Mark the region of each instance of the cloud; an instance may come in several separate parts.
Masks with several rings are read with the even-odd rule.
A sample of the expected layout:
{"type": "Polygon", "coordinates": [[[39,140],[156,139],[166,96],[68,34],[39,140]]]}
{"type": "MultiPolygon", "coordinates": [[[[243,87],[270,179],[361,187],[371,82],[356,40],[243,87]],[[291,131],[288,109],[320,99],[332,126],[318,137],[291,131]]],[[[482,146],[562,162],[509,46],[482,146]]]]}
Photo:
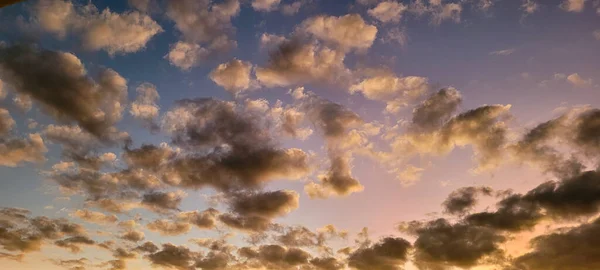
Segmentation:
{"type": "Polygon", "coordinates": [[[406,30],[402,28],[396,27],[398,28],[393,28],[387,31],[385,37],[381,37],[381,40],[385,43],[390,43],[394,42],[403,47],[407,45],[409,40],[409,37],[406,30]]]}
{"type": "Polygon", "coordinates": [[[91,223],[102,224],[108,224],[115,223],[119,220],[118,219],[115,215],[106,215],[100,212],[96,212],[85,209],[79,209],[74,212],[73,213],[72,215],[91,223]]]}
{"type": "Polygon", "coordinates": [[[582,12],[584,9],[586,0],[565,0],[561,3],[560,7],[564,10],[570,12],[582,12]]]}
{"type": "Polygon", "coordinates": [[[280,41],[276,48],[270,52],[268,64],[265,66],[256,68],[256,77],[261,84],[267,87],[282,87],[296,85],[302,85],[308,83],[326,83],[330,84],[343,83],[344,79],[349,78],[350,72],[344,65],[345,53],[322,45],[315,42],[305,42],[298,39],[280,41]]]}
{"type": "Polygon", "coordinates": [[[300,10],[303,5],[307,2],[309,2],[312,0],[299,0],[298,1],[294,1],[294,2],[289,4],[285,4],[281,5],[281,11],[284,15],[291,16],[297,14],[300,10]]]}
{"type": "Polygon", "coordinates": [[[59,247],[68,249],[73,253],[77,253],[81,252],[81,246],[84,245],[92,245],[96,244],[96,242],[88,237],[86,236],[72,236],[67,238],[55,241],[54,244],[59,247]]]}
{"type": "Polygon", "coordinates": [[[241,193],[233,195],[229,203],[232,211],[243,216],[258,216],[270,219],[276,217],[285,215],[294,210],[299,206],[299,196],[295,191],[283,190],[273,191],[261,193],[241,193]]]}
{"type": "Polygon", "coordinates": [[[475,266],[484,259],[496,256],[501,255],[501,250],[500,245],[507,241],[507,238],[494,230],[489,228],[460,223],[452,224],[444,219],[438,219],[423,223],[418,222],[410,224],[407,232],[414,234],[417,238],[414,244],[414,263],[420,269],[445,269],[451,267],[469,268],[475,266]]]}
{"type": "Polygon", "coordinates": [[[145,237],[144,233],[140,231],[133,230],[129,230],[121,235],[120,237],[121,239],[133,242],[137,242],[142,241],[145,237]]]}
{"type": "Polygon", "coordinates": [[[224,88],[229,92],[235,96],[244,91],[252,87],[253,82],[251,79],[252,63],[246,62],[237,59],[233,59],[226,63],[221,64],[215,69],[210,73],[209,77],[218,85],[224,88]]]}
{"type": "Polygon", "coordinates": [[[359,83],[351,86],[349,90],[352,93],[361,92],[367,99],[386,102],[386,111],[392,113],[398,112],[403,107],[409,103],[427,92],[430,86],[427,78],[415,76],[400,77],[390,74],[381,74],[363,80],[359,83]]]}
{"type": "Polygon", "coordinates": [[[185,222],[173,221],[165,219],[159,219],[147,224],[147,228],[152,231],[157,232],[162,236],[175,236],[187,233],[191,229],[191,225],[189,223],[185,222]]]}
{"type": "Polygon", "coordinates": [[[408,7],[401,3],[394,1],[384,1],[379,3],[376,7],[368,10],[368,14],[371,16],[384,23],[393,22],[399,22],[404,12],[407,11],[408,7]]]}
{"type": "Polygon", "coordinates": [[[367,24],[359,14],[349,14],[340,17],[332,16],[318,16],[307,19],[301,24],[300,29],[315,36],[317,38],[326,42],[344,49],[366,49],[370,48],[377,35],[377,29],[375,26],[367,24]]]}
{"type": "Polygon", "coordinates": [[[526,269],[530,270],[555,269],[573,270],[580,269],[593,269],[600,266],[599,256],[600,250],[596,242],[600,233],[600,219],[589,223],[585,223],[575,227],[565,228],[556,232],[535,237],[531,242],[533,250],[515,258],[513,262],[514,269],[526,269]]]}
{"type": "Polygon", "coordinates": [[[77,6],[67,1],[57,1],[39,0],[33,8],[33,16],[41,29],[52,33],[62,38],[69,32],[75,32],[80,36],[83,46],[87,49],[95,51],[100,50],[106,50],[110,55],[132,53],[142,50],[153,36],[164,31],[160,25],[153,20],[147,15],[134,11],[123,13],[117,13],[111,12],[108,8],[100,12],[93,4],[89,3],[84,6],[77,6]]]}
{"type": "Polygon", "coordinates": [[[0,135],[3,136],[7,135],[13,128],[16,124],[9,111],[3,108],[0,108],[0,135]]]}
{"type": "Polygon", "coordinates": [[[459,189],[452,192],[443,203],[446,212],[453,215],[463,215],[472,210],[475,206],[477,202],[477,196],[482,195],[491,196],[492,189],[488,187],[465,187],[459,189]]]}
{"type": "Polygon", "coordinates": [[[306,175],[310,170],[308,163],[308,155],[302,150],[293,148],[285,149],[277,147],[272,134],[268,127],[270,119],[265,117],[260,111],[252,111],[241,105],[211,99],[181,100],[175,108],[166,113],[163,128],[171,132],[175,144],[194,151],[201,151],[205,149],[214,149],[212,154],[201,156],[192,156],[176,159],[168,165],[171,172],[180,178],[180,186],[193,187],[211,186],[220,190],[231,190],[244,187],[256,187],[267,181],[280,178],[297,179],[306,175]]]}
{"type": "Polygon", "coordinates": [[[311,256],[308,252],[297,248],[288,248],[278,245],[262,245],[256,250],[246,247],[241,249],[245,251],[240,254],[246,257],[251,261],[264,268],[271,269],[292,269],[296,266],[307,264],[311,256]]]}
{"type": "Polygon", "coordinates": [[[173,192],[153,192],[147,193],[143,195],[142,204],[147,207],[151,210],[159,213],[172,210],[177,210],[181,202],[186,195],[186,193],[180,190],[173,192]]]}
{"type": "Polygon", "coordinates": [[[348,265],[358,270],[365,270],[369,269],[378,270],[398,270],[403,269],[403,266],[408,259],[411,245],[407,240],[400,238],[387,237],[382,239],[377,243],[370,246],[362,247],[351,253],[348,258],[348,265]]]}
{"type": "Polygon", "coordinates": [[[227,51],[237,46],[237,42],[231,39],[235,29],[231,23],[231,19],[239,14],[240,8],[240,4],[238,0],[228,0],[216,3],[211,0],[196,1],[194,0],[187,0],[183,1],[168,1],[166,15],[175,23],[175,27],[181,34],[181,40],[171,46],[171,51],[164,57],[169,60],[171,64],[184,70],[188,70],[197,65],[203,59],[214,52],[218,52],[227,51]]]}
{"type": "Polygon", "coordinates": [[[528,14],[532,14],[539,10],[539,4],[536,2],[532,0],[523,0],[523,3],[521,7],[527,15],[528,14]]]}
{"type": "Polygon", "coordinates": [[[47,149],[41,136],[38,133],[28,134],[27,138],[0,138],[0,166],[16,167],[24,162],[39,163],[46,161],[45,154],[47,149]]]}
{"type": "Polygon", "coordinates": [[[327,173],[319,177],[320,182],[316,183],[312,182],[305,185],[305,192],[312,198],[327,198],[331,196],[346,196],[350,194],[364,190],[364,186],[356,179],[351,175],[350,159],[349,157],[335,153],[330,158],[331,163],[327,173]]]}
{"type": "Polygon", "coordinates": [[[279,4],[280,4],[281,0],[252,0],[252,4],[251,5],[254,10],[265,12],[271,11],[277,9],[279,4]]]}
{"type": "Polygon", "coordinates": [[[130,108],[130,113],[133,117],[142,121],[148,126],[158,128],[154,122],[158,117],[160,108],[156,102],[157,102],[160,97],[154,85],[149,83],[141,83],[136,89],[137,96],[134,102],[131,103],[130,108]]]}
{"type": "Polygon", "coordinates": [[[177,214],[178,219],[188,222],[194,225],[200,229],[212,229],[215,227],[217,218],[219,214],[218,210],[210,208],[202,212],[194,211],[182,212],[177,214]]]}
{"type": "Polygon", "coordinates": [[[452,87],[448,87],[440,90],[414,108],[412,115],[412,123],[414,128],[424,131],[431,131],[439,128],[450,119],[456,112],[462,102],[462,97],[459,91],[452,87]]]}
{"type": "Polygon", "coordinates": [[[190,269],[195,261],[200,258],[201,254],[191,251],[187,248],[183,246],[176,246],[172,244],[168,243],[162,245],[162,249],[154,253],[148,255],[147,257],[153,266],[160,266],[177,269],[184,270],[190,269]]]}
{"type": "Polygon", "coordinates": [[[435,25],[439,25],[443,22],[447,20],[452,21],[456,23],[460,22],[462,10],[463,10],[462,3],[447,3],[443,4],[441,0],[428,1],[427,5],[423,0],[415,0],[409,7],[409,11],[418,15],[422,15],[427,14],[431,16],[431,23],[435,25]]]}
{"type": "Polygon", "coordinates": [[[593,33],[593,37],[597,40],[600,40],[600,30],[595,30],[593,33]]]}
{"type": "Polygon", "coordinates": [[[592,80],[590,79],[584,80],[578,73],[575,73],[571,74],[566,78],[568,82],[575,86],[580,87],[590,87],[592,84],[592,80]]]}
{"type": "Polygon", "coordinates": [[[99,138],[108,139],[110,133],[114,133],[113,125],[121,119],[127,96],[127,81],[112,69],[104,69],[100,71],[97,80],[90,78],[80,60],[74,55],[70,53],[42,50],[28,46],[14,46],[0,49],[0,62],[2,79],[18,93],[27,95],[37,102],[43,105],[44,109],[59,120],[76,121],[83,129],[99,138]]]}
{"type": "Polygon", "coordinates": [[[507,56],[512,54],[517,50],[513,48],[510,49],[507,49],[495,51],[490,52],[489,55],[498,56],[507,56]]]}

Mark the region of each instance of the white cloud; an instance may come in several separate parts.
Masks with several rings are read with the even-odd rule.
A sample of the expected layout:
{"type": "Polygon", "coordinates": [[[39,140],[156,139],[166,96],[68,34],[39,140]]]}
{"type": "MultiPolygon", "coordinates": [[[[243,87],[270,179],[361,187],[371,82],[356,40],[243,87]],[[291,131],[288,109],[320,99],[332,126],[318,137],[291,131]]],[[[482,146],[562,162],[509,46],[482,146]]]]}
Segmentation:
{"type": "Polygon", "coordinates": [[[340,17],[332,16],[318,16],[307,19],[302,24],[301,29],[326,42],[331,43],[345,49],[366,49],[370,48],[377,34],[377,27],[367,24],[359,14],[349,14],[340,17]]]}
{"type": "Polygon", "coordinates": [[[415,76],[399,77],[389,74],[383,74],[368,78],[357,84],[351,86],[349,90],[352,93],[360,92],[367,98],[373,100],[387,102],[386,111],[393,113],[398,111],[412,101],[426,93],[430,87],[427,78],[415,76]]]}
{"type": "Polygon", "coordinates": [[[196,66],[204,59],[208,56],[209,52],[207,49],[203,48],[199,45],[194,43],[190,43],[179,41],[171,46],[169,53],[164,58],[168,59],[171,65],[178,67],[183,70],[188,70],[196,66]]]}
{"type": "Polygon", "coordinates": [[[403,13],[408,9],[404,4],[393,1],[385,1],[380,3],[374,8],[368,10],[368,14],[373,17],[384,23],[391,22],[399,22],[401,18],[403,13]]]}
{"type": "Polygon", "coordinates": [[[250,89],[252,81],[250,75],[251,75],[252,65],[251,63],[242,61],[237,59],[234,59],[226,63],[221,64],[215,69],[209,75],[211,79],[218,85],[224,88],[228,91],[234,95],[236,95],[245,90],[250,89]]]}

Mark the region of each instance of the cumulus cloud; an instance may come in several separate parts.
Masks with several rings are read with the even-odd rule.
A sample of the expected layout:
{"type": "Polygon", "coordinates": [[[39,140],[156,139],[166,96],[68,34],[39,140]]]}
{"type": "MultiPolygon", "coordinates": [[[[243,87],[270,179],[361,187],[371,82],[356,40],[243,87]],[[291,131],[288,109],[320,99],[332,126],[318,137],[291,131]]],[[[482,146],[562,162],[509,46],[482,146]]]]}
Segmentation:
{"type": "Polygon", "coordinates": [[[507,238],[496,231],[489,228],[460,223],[453,224],[444,219],[439,219],[423,223],[417,222],[411,223],[406,229],[410,233],[418,237],[414,243],[414,262],[419,269],[445,269],[452,267],[469,268],[475,266],[484,259],[501,255],[501,250],[500,245],[507,241],[507,238]]]}
{"type": "Polygon", "coordinates": [[[130,113],[133,117],[142,121],[150,127],[157,128],[157,124],[153,122],[158,118],[160,108],[156,103],[160,97],[154,85],[149,83],[141,83],[136,89],[137,96],[135,100],[131,103],[130,108],[130,113]]]}
{"type": "Polygon", "coordinates": [[[145,234],[143,232],[134,230],[129,230],[121,235],[120,238],[125,240],[133,242],[137,242],[141,241],[145,238],[145,234]]]}
{"type": "Polygon", "coordinates": [[[5,82],[11,85],[14,90],[18,93],[27,95],[40,104],[51,114],[60,120],[77,122],[84,129],[97,137],[105,139],[114,131],[113,125],[121,119],[127,97],[127,81],[112,69],[105,69],[100,72],[97,80],[93,80],[87,73],[81,61],[74,55],[70,53],[42,50],[28,46],[14,46],[0,49],[0,72],[5,82]]]}
{"type": "Polygon", "coordinates": [[[153,192],[147,193],[143,195],[142,204],[147,207],[152,211],[161,212],[173,210],[178,210],[179,205],[183,199],[186,195],[186,193],[182,191],[177,191],[175,192],[153,192]]]}
{"type": "Polygon", "coordinates": [[[600,233],[600,219],[571,228],[565,228],[556,232],[535,237],[531,242],[533,250],[514,259],[513,263],[514,269],[527,269],[531,270],[554,269],[576,270],[577,269],[593,269],[600,266],[600,261],[598,260],[600,253],[597,242],[598,236],[600,233]]]}
{"type": "Polygon", "coordinates": [[[201,254],[191,251],[187,247],[181,246],[176,246],[172,244],[163,244],[162,249],[158,251],[148,255],[147,257],[153,266],[165,267],[179,269],[183,270],[190,269],[195,261],[200,258],[201,254]]]}
{"type": "Polygon", "coordinates": [[[386,111],[392,113],[397,112],[409,103],[427,92],[430,86],[427,78],[415,76],[400,77],[390,74],[381,74],[383,75],[374,76],[363,80],[359,83],[351,86],[349,90],[352,93],[360,92],[368,99],[386,102],[386,111]]]}
{"type": "Polygon", "coordinates": [[[227,51],[237,46],[237,42],[231,39],[235,29],[231,23],[231,19],[239,13],[240,9],[240,4],[238,0],[229,0],[216,3],[211,0],[196,1],[194,0],[187,0],[183,1],[170,1],[167,5],[166,16],[175,23],[175,27],[181,34],[181,40],[171,46],[171,51],[164,57],[169,60],[171,64],[184,70],[188,70],[197,65],[203,59],[214,52],[227,51]]]}
{"type": "Polygon", "coordinates": [[[367,24],[359,14],[349,14],[340,17],[330,16],[318,16],[307,19],[301,24],[300,29],[315,36],[317,38],[333,45],[338,46],[343,49],[366,49],[370,48],[377,35],[377,27],[367,24]]]}
{"type": "Polygon", "coordinates": [[[341,83],[352,73],[346,67],[344,63],[345,53],[322,45],[315,42],[307,42],[297,39],[279,41],[276,48],[270,52],[269,60],[267,66],[256,67],[256,76],[259,82],[268,87],[281,87],[311,83],[325,83],[332,84],[341,83]]]}
{"type": "Polygon", "coordinates": [[[211,72],[209,76],[215,83],[234,95],[237,95],[242,92],[252,87],[253,82],[251,78],[252,64],[248,62],[245,62],[237,59],[233,59],[226,63],[221,64],[215,69],[211,72]]]}
{"type": "Polygon", "coordinates": [[[399,22],[404,12],[407,11],[408,7],[401,3],[394,1],[384,1],[379,3],[376,7],[368,10],[368,14],[371,16],[384,23],[393,22],[399,22]]]}
{"type": "Polygon", "coordinates": [[[74,216],[91,223],[104,224],[109,224],[114,223],[118,221],[118,218],[114,215],[107,215],[103,213],[99,212],[92,211],[85,209],[79,209],[72,213],[73,217],[74,216]]]}
{"type": "Polygon", "coordinates": [[[431,16],[431,23],[435,25],[439,25],[443,22],[449,20],[458,23],[461,19],[462,9],[463,11],[462,3],[452,3],[454,2],[446,3],[441,3],[443,2],[438,0],[430,1],[426,2],[422,0],[415,0],[409,7],[409,11],[418,15],[422,15],[426,14],[431,16]]]}
{"type": "Polygon", "coordinates": [[[573,85],[577,87],[590,87],[592,84],[592,80],[590,79],[583,79],[578,73],[574,73],[567,76],[566,80],[573,85]]]}
{"type": "Polygon", "coordinates": [[[47,149],[41,136],[38,133],[28,134],[27,138],[0,138],[0,166],[15,167],[25,162],[36,163],[40,163],[46,161],[45,154],[47,149]]]}
{"type": "Polygon", "coordinates": [[[584,10],[585,6],[586,0],[565,0],[561,3],[560,7],[564,10],[570,12],[581,12],[584,10]]]}
{"type": "Polygon", "coordinates": [[[187,233],[191,229],[191,225],[187,222],[173,221],[166,219],[160,219],[152,222],[148,223],[146,227],[150,230],[158,233],[163,236],[175,236],[187,233]]]}
{"type": "Polygon", "coordinates": [[[360,248],[351,253],[348,258],[348,265],[358,270],[363,270],[372,269],[377,270],[398,269],[402,269],[408,259],[411,245],[407,240],[400,238],[387,237],[382,239],[377,243],[370,246],[360,248]]]}
{"type": "Polygon", "coordinates": [[[178,213],[177,218],[190,223],[201,229],[211,229],[215,227],[217,218],[219,214],[218,210],[211,208],[201,212],[195,211],[191,211],[178,213]]]}
{"type": "Polygon", "coordinates": [[[463,215],[469,211],[473,209],[477,202],[477,195],[484,195],[491,196],[492,189],[488,187],[465,187],[457,190],[453,191],[443,203],[444,208],[445,212],[455,215],[463,215]]]}
{"type": "Polygon", "coordinates": [[[100,12],[93,4],[89,3],[84,6],[77,6],[69,1],[57,1],[39,0],[33,8],[33,16],[41,29],[55,34],[63,38],[68,32],[74,32],[78,34],[84,47],[90,50],[106,50],[110,55],[132,53],[142,50],[153,36],[163,31],[160,25],[148,16],[137,11],[132,11],[124,13],[117,13],[111,12],[108,8],[100,12]]]}
{"type": "Polygon", "coordinates": [[[524,11],[526,14],[530,14],[534,13],[539,10],[539,4],[536,2],[532,0],[523,0],[523,3],[521,7],[524,11]]]}

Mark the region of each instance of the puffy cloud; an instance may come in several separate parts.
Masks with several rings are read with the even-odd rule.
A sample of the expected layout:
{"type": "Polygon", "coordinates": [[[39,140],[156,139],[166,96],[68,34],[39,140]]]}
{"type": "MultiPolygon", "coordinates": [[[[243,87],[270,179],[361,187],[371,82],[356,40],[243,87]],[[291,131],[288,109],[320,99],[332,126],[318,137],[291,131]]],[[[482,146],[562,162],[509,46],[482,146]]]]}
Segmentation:
{"type": "Polygon", "coordinates": [[[154,253],[158,251],[159,249],[155,244],[149,241],[148,241],[146,242],[145,242],[141,245],[134,248],[134,251],[146,253],[154,253]]]}
{"type": "Polygon", "coordinates": [[[237,59],[234,59],[226,63],[221,64],[214,70],[210,73],[209,77],[218,85],[224,88],[228,91],[234,95],[237,95],[243,91],[248,89],[252,87],[253,82],[251,79],[252,63],[242,61],[237,59]]]}
{"type": "Polygon", "coordinates": [[[331,165],[326,174],[320,176],[320,182],[316,183],[312,182],[305,186],[305,192],[312,198],[327,198],[334,195],[339,196],[345,196],[353,193],[362,191],[364,188],[360,182],[351,175],[350,160],[348,156],[335,154],[330,159],[331,165]]]}
{"type": "Polygon", "coordinates": [[[477,202],[477,196],[481,194],[482,195],[491,196],[492,189],[488,187],[466,187],[453,191],[443,203],[446,212],[453,215],[462,215],[473,209],[477,202]]]}
{"type": "Polygon", "coordinates": [[[452,224],[444,219],[439,219],[423,223],[418,222],[412,223],[406,228],[408,232],[418,236],[414,244],[415,254],[415,263],[419,269],[446,269],[450,267],[454,267],[467,268],[475,266],[482,260],[496,256],[501,254],[500,244],[506,242],[507,238],[503,236],[493,229],[461,223],[452,224]]]}
{"type": "Polygon", "coordinates": [[[3,136],[9,133],[13,128],[16,124],[9,111],[3,108],[0,108],[0,135],[3,136]]]}
{"type": "Polygon", "coordinates": [[[230,200],[230,206],[232,211],[243,216],[257,216],[267,218],[272,218],[284,215],[296,209],[299,205],[299,196],[296,192],[287,190],[281,190],[277,191],[272,191],[260,193],[243,193],[235,194],[230,200]]]}
{"type": "Polygon", "coordinates": [[[196,187],[211,186],[221,190],[231,190],[244,187],[256,187],[269,180],[280,178],[297,179],[307,174],[310,170],[308,163],[308,155],[300,149],[283,149],[276,146],[272,132],[269,127],[270,119],[265,117],[261,111],[252,111],[240,105],[211,99],[181,100],[174,109],[166,113],[163,127],[172,132],[174,143],[194,151],[203,151],[207,149],[213,149],[211,154],[201,156],[197,155],[176,159],[169,164],[169,170],[178,177],[181,186],[196,187]]]}
{"type": "Polygon", "coordinates": [[[577,73],[573,73],[566,77],[567,81],[575,86],[580,87],[590,87],[592,84],[592,80],[590,79],[585,80],[577,73]]]}
{"type": "Polygon", "coordinates": [[[353,85],[349,89],[351,93],[361,92],[368,99],[386,102],[386,111],[391,112],[396,112],[409,103],[427,92],[430,86],[427,78],[415,76],[397,77],[391,74],[383,74],[362,80],[360,83],[353,85]]]}
{"type": "Polygon", "coordinates": [[[600,256],[600,251],[598,241],[600,234],[600,221],[598,219],[590,223],[585,223],[575,227],[563,229],[553,233],[539,236],[534,238],[531,242],[533,250],[514,259],[513,263],[514,269],[542,270],[543,269],[562,269],[566,270],[587,269],[594,269],[600,267],[600,262],[598,259],[600,256]]]}
{"type": "Polygon", "coordinates": [[[133,242],[137,242],[142,241],[145,237],[144,233],[140,231],[132,230],[131,230],[122,234],[120,237],[122,239],[133,242]]]}
{"type": "Polygon", "coordinates": [[[142,204],[147,207],[152,211],[161,212],[172,210],[178,210],[179,205],[183,199],[186,195],[186,193],[182,191],[177,191],[175,192],[153,192],[147,193],[143,195],[142,204]]]}
{"type": "Polygon", "coordinates": [[[349,14],[340,17],[332,16],[318,16],[310,18],[304,21],[300,27],[303,30],[326,42],[330,43],[343,49],[366,49],[370,48],[377,35],[377,29],[375,26],[367,24],[359,14],[349,14]]]}
{"type": "Polygon", "coordinates": [[[134,102],[131,103],[130,108],[130,114],[135,118],[141,120],[146,124],[152,126],[150,127],[157,125],[153,122],[158,116],[160,108],[156,103],[160,97],[154,85],[149,83],[142,83],[136,88],[137,96],[134,102]]]}
{"type": "Polygon", "coordinates": [[[394,1],[384,1],[379,3],[376,7],[368,10],[368,14],[371,16],[384,23],[391,22],[399,22],[404,12],[407,11],[408,7],[401,3],[394,1]]]}
{"type": "Polygon", "coordinates": [[[118,219],[115,215],[107,215],[100,212],[91,211],[86,209],[79,209],[74,212],[73,213],[72,215],[81,219],[92,223],[101,224],[106,224],[115,223],[119,220],[118,219]]]}
{"type": "Polygon", "coordinates": [[[103,69],[96,81],[89,77],[81,61],[74,55],[69,53],[49,51],[26,46],[14,46],[0,49],[0,72],[5,82],[11,85],[17,93],[24,94],[43,105],[46,110],[59,119],[77,122],[83,129],[100,138],[106,139],[113,130],[113,125],[121,119],[127,96],[127,81],[112,69],[103,69]]]}
{"type": "Polygon", "coordinates": [[[198,44],[181,41],[174,44],[172,44],[169,53],[164,57],[169,61],[171,65],[175,66],[183,70],[189,70],[193,67],[197,66],[200,62],[208,56],[210,52],[205,48],[203,48],[198,44]]]}
{"type": "Polygon", "coordinates": [[[585,6],[586,0],[565,0],[561,3],[560,7],[564,10],[570,12],[581,12],[584,10],[585,6]]]}
{"type": "Polygon", "coordinates": [[[190,269],[195,261],[200,258],[201,254],[191,251],[187,248],[183,246],[176,246],[172,244],[163,244],[161,250],[154,253],[148,255],[147,257],[153,266],[159,266],[184,270],[190,269]]]}
{"type": "Polygon", "coordinates": [[[251,5],[255,10],[260,11],[266,12],[271,11],[277,9],[279,4],[280,4],[281,0],[252,0],[252,4],[251,5]]]}
{"type": "Polygon", "coordinates": [[[240,4],[238,0],[228,0],[216,3],[211,0],[203,0],[201,1],[189,0],[183,1],[168,1],[166,15],[175,23],[175,27],[182,35],[182,40],[171,46],[171,50],[166,57],[174,65],[182,69],[187,70],[198,64],[198,61],[214,51],[225,51],[238,45],[231,37],[235,29],[231,23],[231,19],[239,13],[240,9],[240,4]]]}
{"type": "Polygon", "coordinates": [[[297,248],[288,248],[278,245],[261,245],[257,250],[245,247],[239,250],[242,250],[241,255],[258,264],[258,265],[268,269],[293,269],[297,266],[306,265],[311,257],[311,255],[307,252],[297,248]]]}
{"type": "Polygon", "coordinates": [[[81,246],[84,245],[92,245],[96,244],[96,242],[88,237],[86,236],[72,236],[67,238],[55,241],[54,244],[59,247],[68,249],[73,253],[79,253],[81,250],[81,246]]]}
{"type": "Polygon", "coordinates": [[[40,134],[35,133],[33,134],[29,134],[26,139],[20,138],[0,138],[0,166],[14,167],[18,166],[24,162],[40,163],[46,161],[45,154],[47,149],[40,134]]]}
{"type": "MultiPolygon", "coordinates": [[[[305,3],[307,1],[300,0],[289,4],[285,4],[281,5],[281,11],[284,15],[291,16],[299,12],[301,8],[305,3]]],[[[309,1],[311,0],[307,0],[309,1]]]]}
{"type": "Polygon", "coordinates": [[[259,216],[242,216],[230,214],[226,213],[219,216],[219,221],[232,228],[237,229],[242,231],[253,232],[258,232],[265,231],[274,227],[270,220],[270,219],[259,216]]]}
{"type": "Polygon", "coordinates": [[[146,15],[135,11],[124,13],[116,13],[112,12],[107,8],[101,12],[91,3],[81,7],[73,5],[70,1],[56,1],[40,0],[33,8],[33,15],[41,28],[46,31],[56,34],[60,37],[64,37],[69,32],[75,32],[79,34],[84,47],[90,50],[105,50],[111,55],[136,52],[144,48],[151,38],[157,34],[163,31],[159,24],[146,15]]]}
{"type": "Polygon", "coordinates": [[[449,87],[450,88],[445,88],[432,95],[416,107],[413,109],[412,123],[415,128],[419,130],[430,131],[441,127],[441,125],[449,120],[457,110],[462,101],[462,96],[455,88],[449,87]]]}
{"type": "Polygon", "coordinates": [[[196,211],[182,212],[177,215],[178,219],[183,220],[192,224],[196,226],[201,229],[210,229],[214,228],[216,224],[216,220],[219,214],[218,210],[210,208],[206,210],[201,212],[196,211]]]}
{"type": "Polygon", "coordinates": [[[282,87],[310,83],[341,83],[350,76],[350,71],[344,66],[345,53],[341,51],[329,48],[314,42],[304,42],[298,39],[292,39],[279,42],[276,48],[270,52],[269,63],[264,67],[256,67],[256,76],[259,82],[268,87],[282,87]]]}
{"type": "Polygon", "coordinates": [[[430,1],[426,4],[423,0],[417,0],[412,2],[409,8],[409,11],[418,15],[427,14],[431,16],[431,23],[435,25],[440,25],[443,21],[450,20],[456,22],[460,22],[462,10],[462,3],[445,3],[445,4],[438,0],[430,1]]]}
{"type": "Polygon", "coordinates": [[[382,239],[377,243],[370,246],[360,248],[351,253],[348,258],[348,265],[356,269],[361,270],[371,269],[376,270],[398,270],[402,269],[408,258],[409,252],[411,248],[411,244],[407,240],[400,238],[387,237],[382,239]]]}
{"type": "Polygon", "coordinates": [[[173,221],[165,219],[159,219],[147,224],[147,228],[152,231],[160,233],[160,235],[165,236],[175,236],[187,233],[191,229],[191,225],[187,222],[173,221]]]}

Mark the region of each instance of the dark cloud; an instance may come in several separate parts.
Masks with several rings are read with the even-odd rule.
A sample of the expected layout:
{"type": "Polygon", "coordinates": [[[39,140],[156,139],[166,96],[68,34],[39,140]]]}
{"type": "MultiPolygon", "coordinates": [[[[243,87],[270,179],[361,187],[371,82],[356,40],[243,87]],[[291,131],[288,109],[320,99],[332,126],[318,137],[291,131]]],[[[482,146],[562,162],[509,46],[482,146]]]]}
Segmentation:
{"type": "Polygon", "coordinates": [[[142,241],[145,237],[144,233],[140,231],[131,230],[122,234],[120,237],[122,239],[133,242],[137,242],[142,241]]]}
{"type": "Polygon", "coordinates": [[[163,244],[161,250],[157,252],[147,255],[147,257],[153,266],[172,268],[184,270],[189,270],[195,262],[201,255],[199,253],[191,251],[187,248],[183,246],[176,246],[172,244],[163,244]]]}
{"type": "Polygon", "coordinates": [[[469,268],[477,265],[486,259],[490,259],[503,254],[500,245],[508,240],[507,238],[493,229],[486,227],[472,225],[465,223],[458,223],[452,224],[444,219],[439,219],[423,223],[417,222],[409,225],[407,231],[418,237],[414,244],[415,253],[414,257],[415,263],[420,269],[449,269],[453,267],[469,268]]]}
{"type": "Polygon", "coordinates": [[[462,215],[473,209],[477,202],[477,196],[481,194],[489,196],[492,195],[492,189],[488,187],[466,187],[453,191],[443,203],[446,212],[455,215],[462,215]]]}
{"type": "Polygon", "coordinates": [[[219,252],[211,251],[205,256],[201,259],[196,262],[195,267],[205,270],[226,269],[230,262],[233,258],[230,254],[223,252],[219,252]]]}
{"type": "Polygon", "coordinates": [[[516,258],[513,263],[513,268],[509,269],[522,270],[571,270],[598,269],[600,266],[600,220],[596,220],[590,223],[585,223],[575,227],[561,230],[553,233],[539,236],[531,240],[533,250],[516,258]]]}
{"type": "Polygon", "coordinates": [[[481,226],[485,226],[496,230],[511,231],[519,231],[531,229],[542,220],[543,216],[540,209],[536,204],[526,200],[524,200],[523,196],[518,194],[511,194],[497,203],[497,210],[493,212],[486,212],[474,213],[463,218],[470,224],[481,226]]]}
{"type": "Polygon", "coordinates": [[[86,236],[74,236],[55,241],[56,246],[69,249],[72,253],[77,253],[81,251],[81,245],[94,245],[96,242],[88,237],[86,236]]]}
{"type": "Polygon", "coordinates": [[[252,232],[256,232],[265,231],[271,229],[274,225],[271,220],[263,217],[257,216],[241,216],[229,214],[226,213],[219,216],[219,221],[232,228],[244,231],[252,232]]]}
{"type": "Polygon", "coordinates": [[[314,258],[310,260],[310,264],[316,268],[318,270],[339,270],[344,269],[345,265],[344,263],[333,257],[317,257],[319,258],[314,258]]]}
{"type": "Polygon", "coordinates": [[[262,245],[257,250],[247,249],[242,249],[241,253],[247,257],[247,258],[261,266],[268,269],[294,269],[298,266],[307,264],[311,257],[311,255],[305,251],[297,248],[288,248],[278,245],[262,245]]]}
{"type": "Polygon", "coordinates": [[[179,177],[181,186],[197,188],[209,186],[225,191],[233,189],[259,187],[262,183],[278,178],[297,179],[307,174],[310,169],[308,165],[308,155],[300,149],[284,149],[277,147],[271,131],[269,119],[260,113],[249,111],[241,105],[210,99],[180,100],[176,107],[166,113],[163,127],[173,135],[173,143],[191,152],[183,155],[169,164],[169,172],[179,177]]]}
{"type": "Polygon", "coordinates": [[[233,212],[242,216],[257,216],[271,219],[280,216],[284,215],[296,209],[299,205],[299,196],[295,191],[283,190],[272,191],[257,193],[239,193],[234,195],[230,202],[231,209],[233,212]]]}
{"type": "Polygon", "coordinates": [[[158,212],[162,212],[174,210],[178,210],[179,206],[185,195],[185,192],[150,192],[152,193],[147,193],[143,195],[142,201],[142,205],[147,206],[150,210],[158,212]]]}
{"type": "Polygon", "coordinates": [[[420,131],[431,131],[439,128],[450,119],[457,110],[462,101],[461,95],[455,88],[449,87],[451,88],[444,88],[433,94],[420,104],[413,109],[412,126],[420,131]]]}
{"type": "Polygon", "coordinates": [[[134,251],[138,252],[149,253],[154,253],[158,251],[160,249],[152,242],[148,241],[134,248],[134,251]]]}
{"type": "Polygon", "coordinates": [[[0,73],[4,81],[19,93],[27,95],[44,106],[46,110],[60,120],[77,122],[83,129],[99,138],[106,139],[109,134],[114,131],[113,125],[120,120],[127,96],[127,89],[126,80],[113,70],[107,69],[100,71],[97,80],[93,80],[87,73],[81,61],[72,54],[68,53],[43,50],[30,46],[13,46],[11,47],[0,48],[0,73]]]}
{"type": "Polygon", "coordinates": [[[361,270],[371,269],[376,270],[397,270],[402,269],[407,260],[411,245],[407,240],[400,238],[387,237],[382,239],[378,242],[370,246],[362,247],[352,252],[348,258],[348,265],[356,269],[361,270]]]}

